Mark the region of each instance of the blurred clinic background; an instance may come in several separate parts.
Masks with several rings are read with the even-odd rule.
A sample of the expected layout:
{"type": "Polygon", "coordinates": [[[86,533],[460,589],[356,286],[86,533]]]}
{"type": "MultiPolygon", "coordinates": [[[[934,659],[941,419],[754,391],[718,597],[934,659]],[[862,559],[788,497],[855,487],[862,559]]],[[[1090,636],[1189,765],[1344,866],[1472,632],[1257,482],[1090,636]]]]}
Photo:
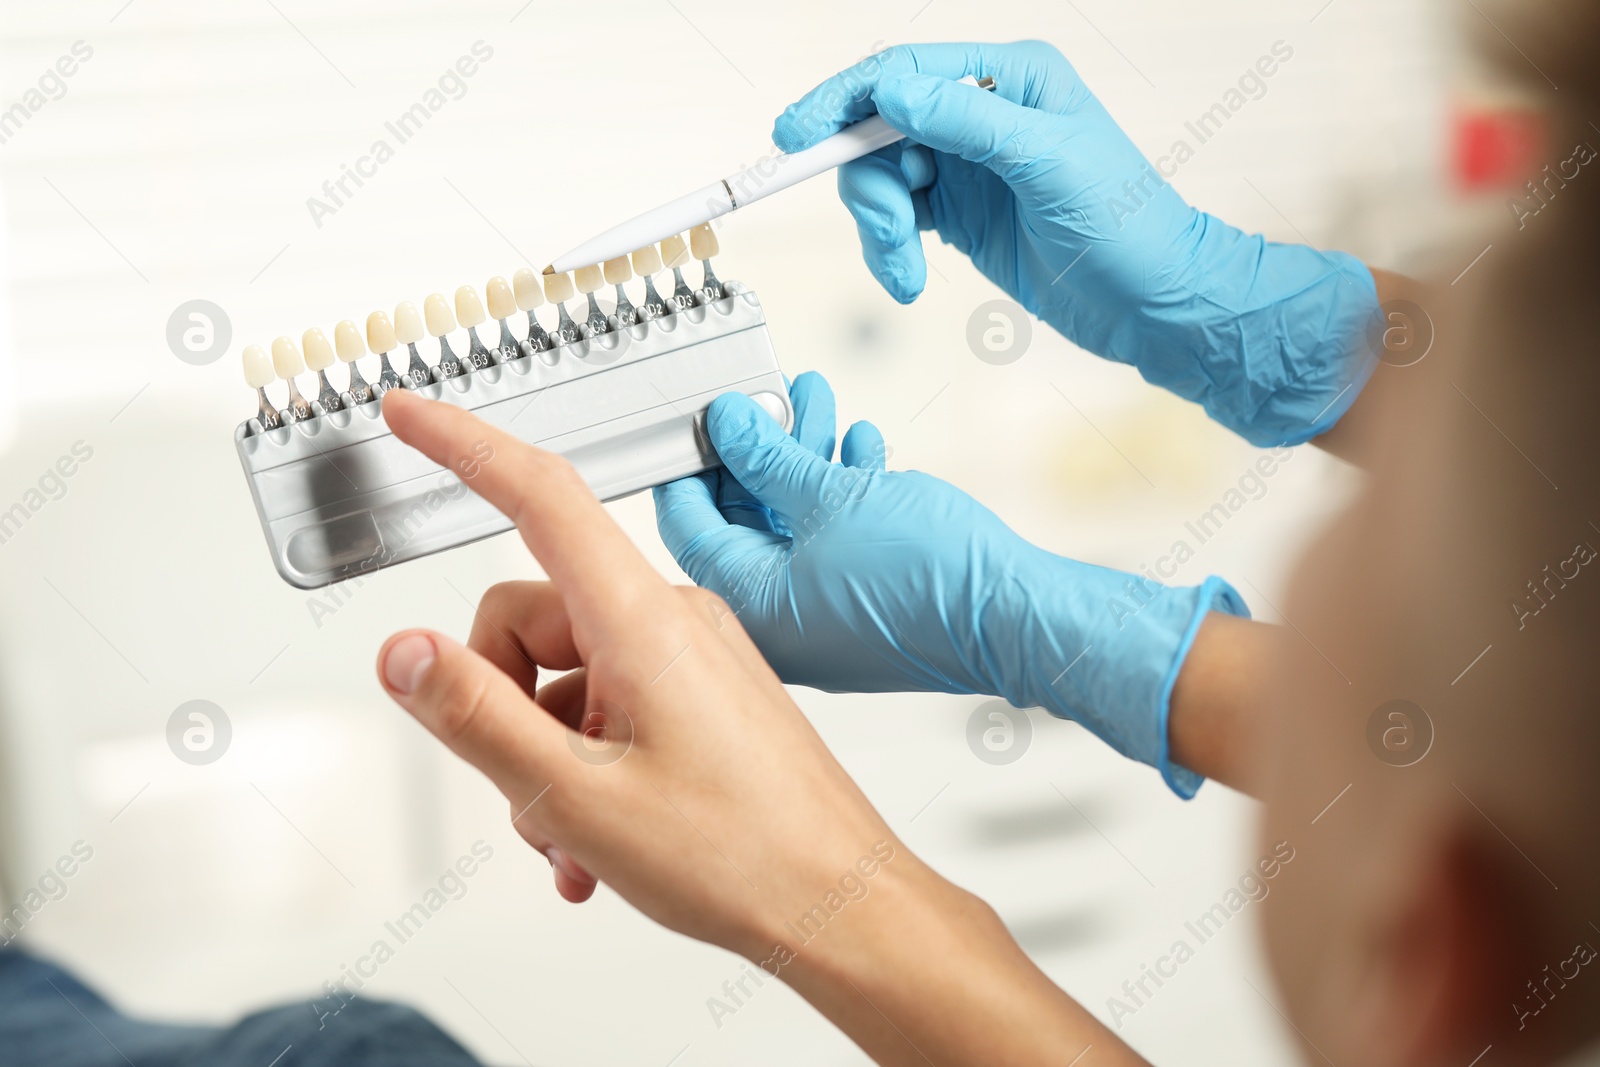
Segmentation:
{"type": "MultiPolygon", "coordinates": [[[[1174,180],[1190,202],[1273,238],[1342,248],[1384,267],[1454,277],[1488,241],[1463,239],[1463,218],[1504,220],[1503,160],[1517,142],[1516,104],[1478,85],[1458,43],[1480,14],[1465,0],[1230,0],[1218,4],[935,0],[728,7],[705,0],[617,0],[600,6],[516,0],[72,0],[0,6],[0,109],[31,100],[0,133],[9,323],[0,377],[0,510],[26,508],[0,542],[0,873],[15,896],[76,846],[93,856],[27,924],[21,942],[66,961],[127,1009],[163,1018],[220,1020],[276,1000],[310,1001],[481,838],[494,857],[364,991],[417,1004],[488,1061],[505,1064],[853,1064],[863,1057],[795,995],[773,982],[719,1026],[706,1006],[741,961],[652,926],[603,888],[587,907],[561,903],[494,790],[425,737],[378,689],[371,664],[382,638],[404,624],[467,632],[473,604],[490,583],[539,573],[513,535],[396,568],[332,596],[293,590],[273,571],[230,436],[256,404],[239,371],[239,347],[302,331],[545,261],[595,230],[763,156],[774,115],[813,83],[885,45],[908,41],[1042,37],[1060,46],[1141,147],[1160,154],[1281,41],[1293,53],[1174,180]],[[422,129],[336,210],[316,218],[307,206],[466,54],[481,60],[422,129]],[[199,298],[221,307],[232,329],[226,356],[204,367],[179,360],[166,341],[173,309],[199,298]],[[175,759],[165,731],[177,706],[210,700],[232,731],[222,757],[203,766],[175,759]]],[[[973,492],[1028,537],[1058,552],[1129,570],[1151,563],[1248,471],[1257,454],[1187,406],[1039,328],[1009,363],[980,360],[966,341],[969,318],[999,292],[932,236],[927,293],[901,308],[872,282],[828,177],[727,220],[718,271],[759,291],[784,369],[824,371],[838,393],[842,419],[873,418],[892,445],[891,465],[929,470],[973,492]]],[[[983,700],[940,696],[845,697],[797,691],[802,706],[912,849],[995,905],[1023,945],[1060,984],[1098,1013],[1257,860],[1251,803],[1213,784],[1187,805],[1073,725],[1033,712],[1031,739],[1015,763],[991,766],[968,747],[967,723],[983,700]]],[[[1290,1046],[1260,954],[1250,906],[1132,1016],[1120,1031],[1155,1062],[1248,1067],[1288,1062],[1290,1046]]],[[[1295,552],[1352,490],[1351,472],[1313,449],[1299,449],[1177,576],[1226,575],[1270,621],[1295,552]]],[[[610,508],[651,560],[679,580],[644,494],[610,508]]]]}

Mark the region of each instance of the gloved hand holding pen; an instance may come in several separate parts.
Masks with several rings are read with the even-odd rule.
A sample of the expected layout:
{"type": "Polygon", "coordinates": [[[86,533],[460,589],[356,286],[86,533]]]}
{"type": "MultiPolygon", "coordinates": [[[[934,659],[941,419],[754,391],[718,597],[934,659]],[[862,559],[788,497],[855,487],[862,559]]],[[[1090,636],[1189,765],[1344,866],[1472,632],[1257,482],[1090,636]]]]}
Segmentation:
{"type": "Polygon", "coordinates": [[[1212,418],[1258,445],[1298,444],[1322,434],[1344,415],[1377,363],[1365,336],[1379,306],[1372,274],[1350,255],[1269,242],[1191,207],[1161,178],[1055,48],[1037,41],[1012,44],[897,45],[817,87],[779,116],[772,135],[780,150],[796,152],[876,111],[908,139],[840,168],[840,195],[857,222],[867,264],[889,293],[904,303],[917,298],[927,277],[919,230],[935,230],[1021,305],[1094,354],[1135,366],[1147,380],[1203,405],[1212,418]],[[966,75],[995,78],[993,94],[956,83],[966,75]]]}

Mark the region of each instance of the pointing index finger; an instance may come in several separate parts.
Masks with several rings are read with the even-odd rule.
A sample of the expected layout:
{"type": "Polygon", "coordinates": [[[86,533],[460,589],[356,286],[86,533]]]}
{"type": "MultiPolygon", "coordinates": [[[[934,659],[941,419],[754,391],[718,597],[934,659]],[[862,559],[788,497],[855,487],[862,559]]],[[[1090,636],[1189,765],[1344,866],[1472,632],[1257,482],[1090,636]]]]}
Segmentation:
{"type": "Polygon", "coordinates": [[[586,621],[604,628],[621,613],[637,605],[642,594],[658,592],[665,597],[669,588],[622,532],[569,462],[554,453],[538,449],[452,404],[427,400],[407,390],[394,389],[383,398],[383,415],[395,436],[461,477],[464,484],[514,521],[530,550],[562,592],[576,630],[586,621]]]}

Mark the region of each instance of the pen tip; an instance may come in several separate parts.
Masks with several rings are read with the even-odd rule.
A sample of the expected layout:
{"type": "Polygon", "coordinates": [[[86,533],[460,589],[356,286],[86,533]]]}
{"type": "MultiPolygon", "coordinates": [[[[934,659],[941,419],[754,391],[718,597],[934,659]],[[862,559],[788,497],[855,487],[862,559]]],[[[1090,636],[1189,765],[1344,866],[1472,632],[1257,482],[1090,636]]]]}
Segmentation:
{"type": "Polygon", "coordinates": [[[553,265],[548,265],[543,268],[542,273],[544,275],[552,275],[556,273],[554,269],[553,265]]]}

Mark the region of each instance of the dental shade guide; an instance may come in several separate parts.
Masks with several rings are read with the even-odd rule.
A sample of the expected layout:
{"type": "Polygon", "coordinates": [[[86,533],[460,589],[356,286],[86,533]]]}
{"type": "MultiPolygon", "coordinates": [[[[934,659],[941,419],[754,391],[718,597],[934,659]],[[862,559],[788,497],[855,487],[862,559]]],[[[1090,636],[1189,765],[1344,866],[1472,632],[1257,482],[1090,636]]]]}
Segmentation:
{"type": "Polygon", "coordinates": [[[757,295],[737,282],[718,282],[707,261],[717,248],[694,234],[692,251],[705,263],[707,281],[698,292],[663,302],[650,277],[673,264],[677,282],[691,249],[681,236],[634,254],[567,274],[538,275],[526,268],[489,279],[484,288],[487,308],[470,285],[457,289],[453,304],[435,292],[419,308],[408,300],[367,317],[365,338],[351,319],[336,324],[331,347],[319,327],[305,330],[299,347],[288,337],[243,349],[245,383],[256,392],[256,412],[235,430],[236,446],[275,566],[288,584],[314,589],[509,530],[511,522],[470,491],[464,472],[443,470],[390,434],[377,402],[387,390],[403,386],[466,409],[526,442],[566,455],[601,500],[610,500],[716,467],[719,461],[704,431],[705,411],[715,397],[732,390],[750,395],[787,429],[794,418],[757,295]],[[337,392],[326,378],[335,359],[348,365],[351,387],[337,392]],[[439,340],[440,363],[429,369],[416,346],[428,334],[439,340]],[[492,320],[500,324],[499,346],[491,350],[478,339],[476,326],[492,320]],[[607,317],[594,296],[606,284],[617,289],[617,312],[607,317]],[[574,322],[564,305],[581,290],[588,299],[585,322],[574,322]],[[319,375],[316,399],[307,401],[295,380],[309,369],[319,375]],[[377,380],[369,386],[357,363],[368,351],[380,359],[377,380]],[[534,312],[547,301],[555,305],[558,326],[548,334],[534,312]],[[268,392],[280,379],[287,384],[288,404],[276,409],[268,392]],[[403,344],[412,358],[403,377],[389,361],[403,344]],[[527,340],[518,341],[511,318],[519,311],[528,316],[527,340]],[[449,334],[465,330],[467,357],[456,357],[449,334]],[[637,273],[643,292],[636,306],[624,288],[637,273]]]}

